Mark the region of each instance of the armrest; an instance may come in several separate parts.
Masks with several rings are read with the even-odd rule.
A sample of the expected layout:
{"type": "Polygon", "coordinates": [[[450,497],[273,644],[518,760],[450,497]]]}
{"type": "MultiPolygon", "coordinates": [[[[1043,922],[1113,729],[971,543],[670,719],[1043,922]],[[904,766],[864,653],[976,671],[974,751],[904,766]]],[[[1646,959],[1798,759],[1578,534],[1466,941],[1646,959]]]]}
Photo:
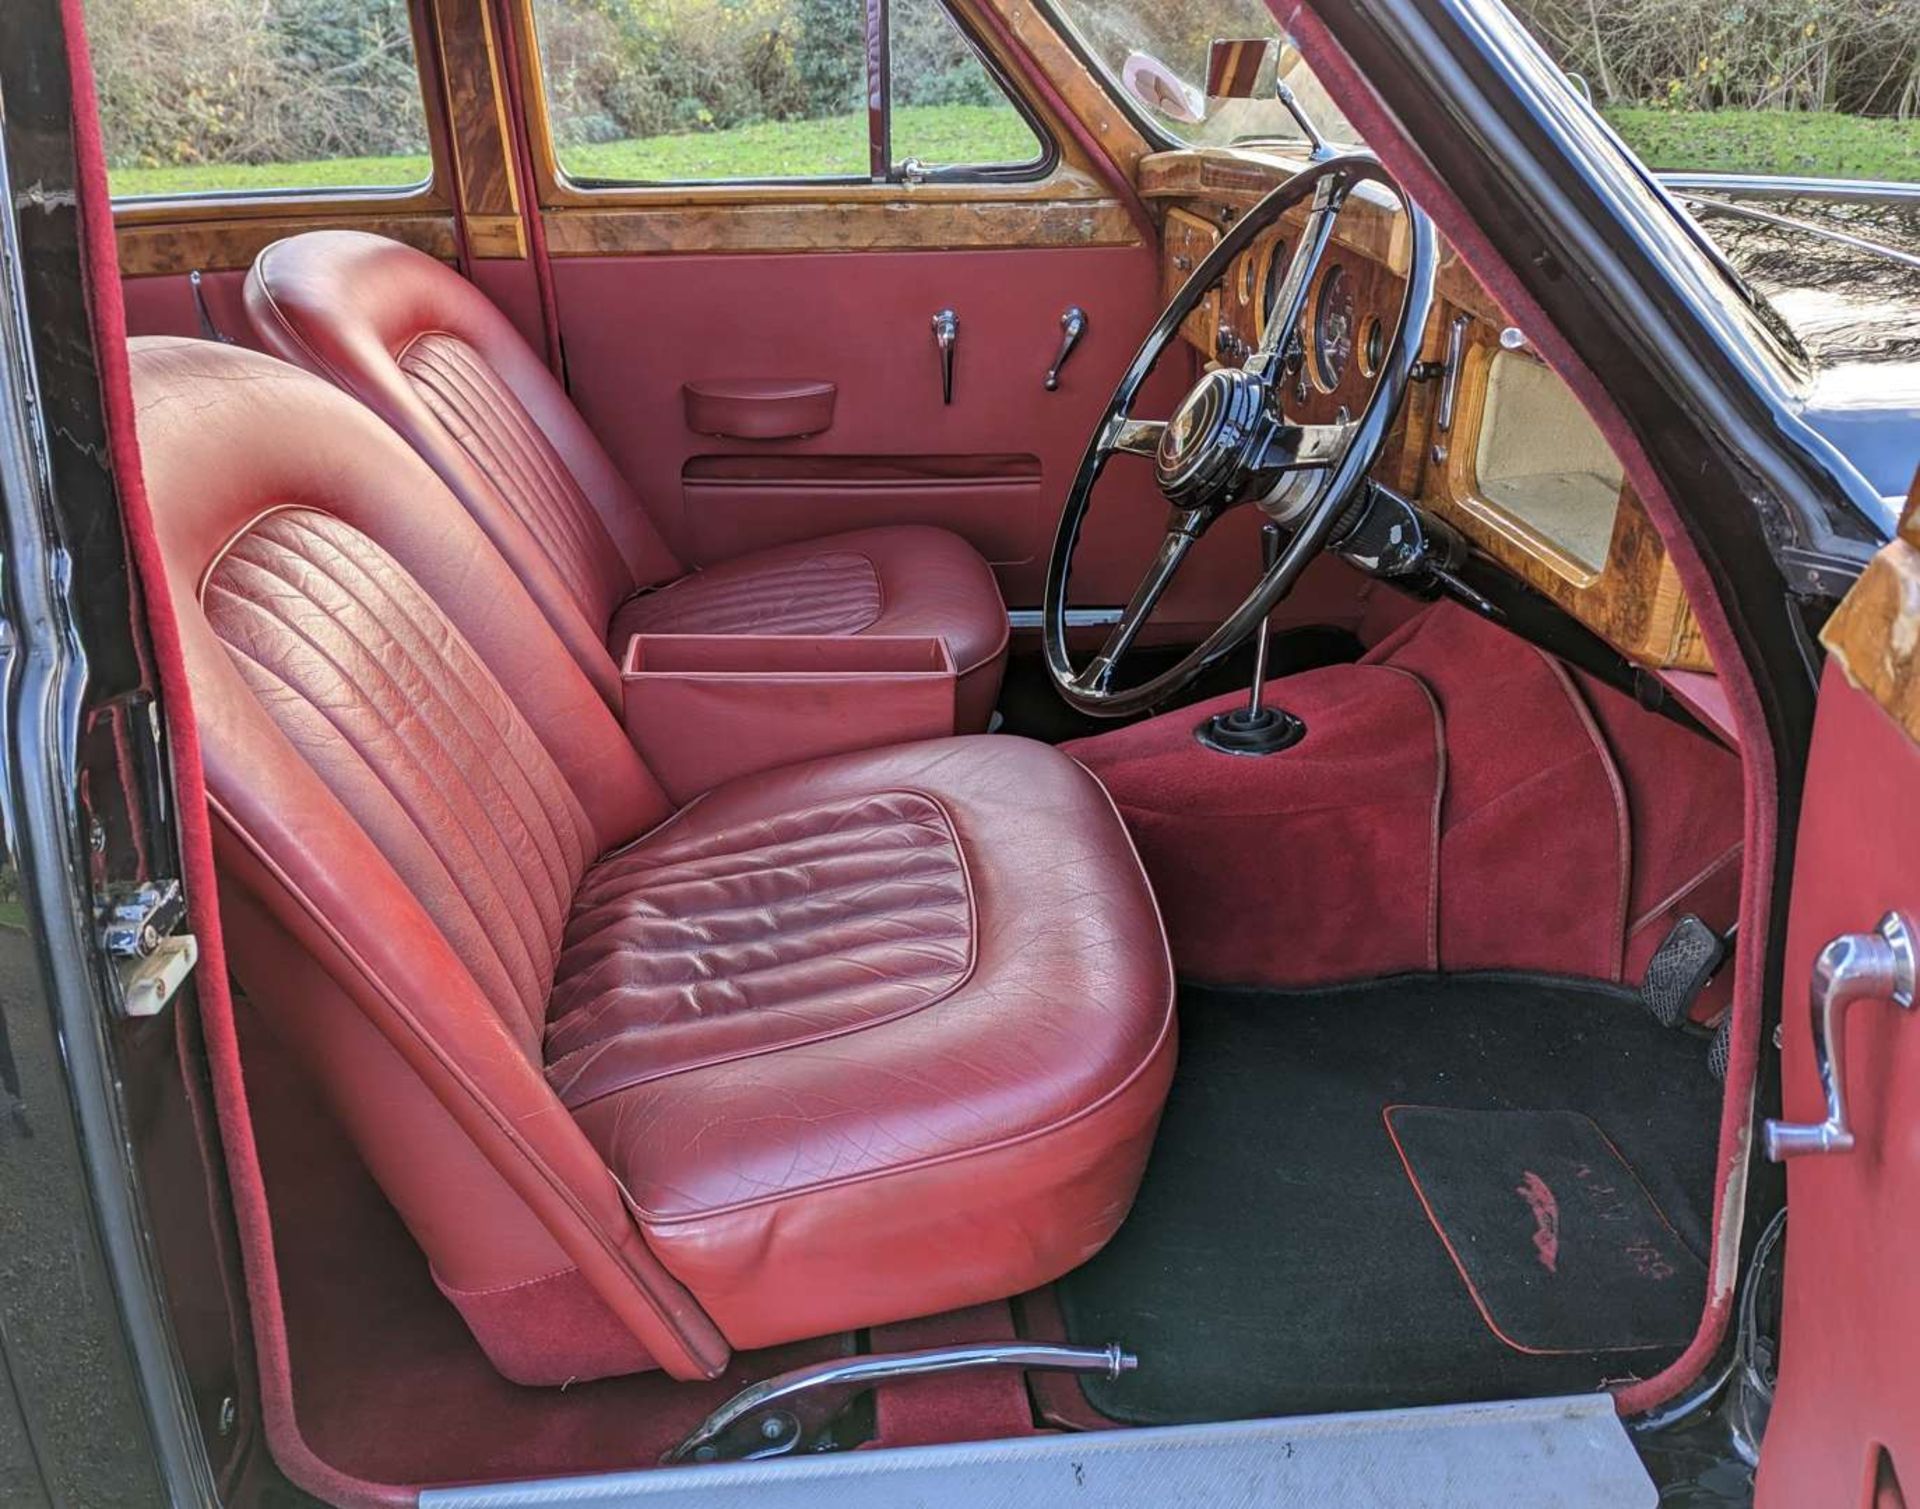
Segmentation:
{"type": "Polygon", "coordinates": [[[707,380],[683,385],[683,402],[687,427],[698,433],[740,439],[776,439],[799,438],[821,433],[831,427],[837,387],[828,381],[765,380],[707,380]]]}
{"type": "Polygon", "coordinates": [[[672,800],[679,804],[728,780],[806,759],[954,734],[956,670],[943,640],[936,636],[731,636],[638,634],[631,638],[622,666],[624,723],[634,746],[672,800]]]}

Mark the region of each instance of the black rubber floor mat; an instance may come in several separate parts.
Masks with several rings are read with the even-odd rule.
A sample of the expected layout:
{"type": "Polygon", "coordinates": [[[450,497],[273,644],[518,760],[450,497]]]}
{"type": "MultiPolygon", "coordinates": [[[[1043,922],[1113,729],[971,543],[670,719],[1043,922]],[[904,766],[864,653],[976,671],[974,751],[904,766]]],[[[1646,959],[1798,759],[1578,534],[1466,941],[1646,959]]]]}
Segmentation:
{"type": "Polygon", "coordinates": [[[1139,1371],[1083,1385],[1100,1412],[1127,1423],[1169,1423],[1579,1392],[1659,1370],[1681,1345],[1621,1350],[1645,1322],[1595,1304],[1591,1334],[1611,1344],[1587,1353],[1523,1353],[1503,1343],[1484,1321],[1410,1183],[1383,1116],[1390,1105],[1435,1105],[1473,1111],[1573,1111],[1592,1119],[1619,1150],[1696,1264],[1708,1252],[1719,1097],[1699,1039],[1659,1027],[1628,990],[1539,976],[1413,976],[1310,992],[1263,992],[1183,987],[1180,996],[1180,1064],[1144,1183],[1130,1216],[1105,1250],[1057,1285],[1072,1340],[1096,1344],[1115,1339],[1140,1354],[1139,1371]]]}
{"type": "Polygon", "coordinates": [[[1449,1107],[1393,1106],[1385,1111],[1386,1124],[1428,1216],[1487,1325],[1508,1347],[1538,1355],[1669,1348],[1684,1344],[1696,1328],[1705,1298],[1706,1268],[1685,1246],[1630,1167],[1591,1118],[1576,1112],[1462,1110],[1449,1107]]]}

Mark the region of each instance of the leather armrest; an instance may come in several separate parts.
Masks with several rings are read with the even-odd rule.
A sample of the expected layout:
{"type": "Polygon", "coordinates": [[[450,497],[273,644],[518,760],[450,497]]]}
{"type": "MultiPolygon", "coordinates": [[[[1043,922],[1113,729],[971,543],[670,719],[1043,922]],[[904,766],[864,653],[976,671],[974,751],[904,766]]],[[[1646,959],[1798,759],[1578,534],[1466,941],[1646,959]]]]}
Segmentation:
{"type": "Polygon", "coordinates": [[[738,439],[779,439],[809,437],[827,430],[832,422],[837,388],[832,382],[789,380],[709,380],[684,384],[683,399],[687,427],[698,433],[738,439]]]}

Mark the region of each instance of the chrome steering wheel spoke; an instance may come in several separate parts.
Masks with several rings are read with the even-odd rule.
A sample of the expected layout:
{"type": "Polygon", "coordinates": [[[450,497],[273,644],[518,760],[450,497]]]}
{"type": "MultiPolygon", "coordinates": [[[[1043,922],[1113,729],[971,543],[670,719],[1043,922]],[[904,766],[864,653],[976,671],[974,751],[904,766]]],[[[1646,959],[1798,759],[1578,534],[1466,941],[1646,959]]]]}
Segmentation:
{"type": "Polygon", "coordinates": [[[1152,459],[1156,454],[1166,427],[1165,421],[1131,419],[1123,415],[1116,415],[1103,430],[1099,443],[1101,451],[1105,454],[1121,453],[1152,459]]]}
{"type": "Polygon", "coordinates": [[[1153,559],[1100,650],[1073,680],[1081,691],[1096,695],[1108,693],[1119,661],[1125,656],[1179,570],[1188,552],[1207,527],[1207,517],[1195,511],[1176,514],[1153,559]]]}

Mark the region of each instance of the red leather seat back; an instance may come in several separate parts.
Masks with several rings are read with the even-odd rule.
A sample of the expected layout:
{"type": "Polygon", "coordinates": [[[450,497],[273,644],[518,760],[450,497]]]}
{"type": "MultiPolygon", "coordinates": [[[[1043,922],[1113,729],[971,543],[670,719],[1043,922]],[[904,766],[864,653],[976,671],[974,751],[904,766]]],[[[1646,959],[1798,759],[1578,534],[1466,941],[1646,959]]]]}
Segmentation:
{"type": "Polygon", "coordinates": [[[502,1371],[529,1381],[633,1370],[653,1359],[681,1374],[708,1373],[725,1357],[717,1331],[645,1247],[607,1168],[546,1084],[540,1046],[567,913],[588,864],[662,820],[670,807],[599,696],[475,522],[399,437],[338,390],[266,357],[205,342],[134,341],[132,367],[145,472],[194,691],[234,970],[265,1018],[298,1046],[370,1166],[502,1371]]]}
{"type": "Polygon", "coordinates": [[[639,587],[672,578],[682,570],[636,498],[551,372],[497,307],[455,271],[400,243],[360,231],[320,231],[289,238],[262,251],[246,283],[248,315],[267,349],[346,388],[398,429],[472,512],[608,699],[617,702],[617,679],[603,643],[613,611],[639,587]],[[583,642],[576,618],[593,629],[583,642]]]}

